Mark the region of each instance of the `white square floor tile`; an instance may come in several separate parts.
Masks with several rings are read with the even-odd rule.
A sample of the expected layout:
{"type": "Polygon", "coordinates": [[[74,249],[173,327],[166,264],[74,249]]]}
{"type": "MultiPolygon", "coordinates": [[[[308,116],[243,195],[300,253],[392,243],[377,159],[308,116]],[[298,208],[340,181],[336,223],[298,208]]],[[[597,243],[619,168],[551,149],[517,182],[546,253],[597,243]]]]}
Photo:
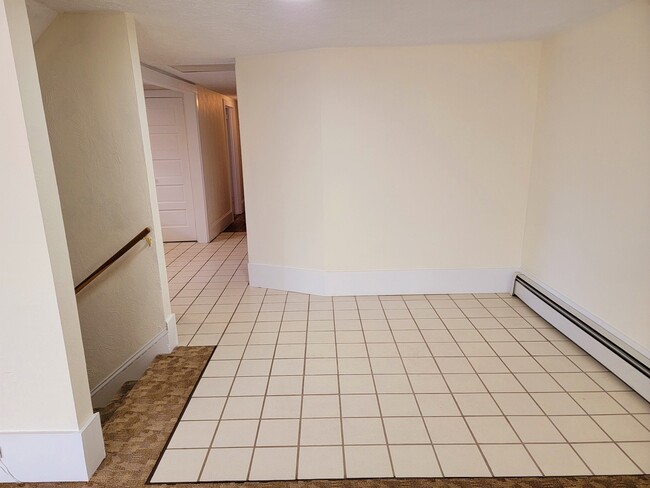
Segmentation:
{"type": "Polygon", "coordinates": [[[317,376],[304,376],[304,395],[310,395],[337,394],[339,393],[339,383],[338,376],[334,375],[321,375],[317,376]]]}
{"type": "Polygon", "coordinates": [[[434,449],[438,457],[443,475],[447,477],[483,477],[492,476],[477,446],[475,445],[434,445],[434,449]]]}
{"type": "Polygon", "coordinates": [[[464,418],[460,417],[428,417],[424,419],[433,444],[474,444],[475,442],[473,437],[465,422],[464,418]]]}
{"type": "Polygon", "coordinates": [[[428,444],[431,442],[424,423],[422,417],[394,417],[392,418],[386,418],[383,420],[387,438],[389,444],[428,444]]]}
{"type": "Polygon", "coordinates": [[[266,393],[267,384],[269,379],[268,376],[245,376],[241,377],[236,377],[233,384],[230,392],[230,396],[260,396],[266,393]]]}
{"type": "Polygon", "coordinates": [[[272,376],[269,378],[267,395],[275,396],[278,395],[284,396],[289,395],[299,395],[302,393],[303,383],[303,376],[272,376]]]}
{"type": "Polygon", "coordinates": [[[226,397],[200,398],[196,397],[191,399],[183,413],[182,420],[219,420],[226,401],[226,397]]]}
{"type": "Polygon", "coordinates": [[[340,394],[374,394],[376,390],[374,384],[372,375],[343,375],[339,377],[340,389],[340,394]]]}
{"type": "Polygon", "coordinates": [[[619,443],[619,446],[638,467],[645,473],[650,473],[650,442],[631,442],[629,443],[619,443]]]}
{"type": "Polygon", "coordinates": [[[219,423],[213,443],[213,447],[250,447],[254,446],[259,424],[259,420],[223,420],[219,423]]]}
{"type": "Polygon", "coordinates": [[[348,478],[384,478],[393,476],[393,472],[387,446],[384,445],[378,446],[344,446],[346,470],[348,478]]]}
{"type": "Polygon", "coordinates": [[[585,415],[581,416],[555,416],[550,418],[558,429],[569,442],[604,442],[610,440],[606,433],[598,426],[591,417],[585,415]]]}
{"type": "Polygon", "coordinates": [[[590,471],[573,449],[567,444],[528,444],[527,448],[545,476],[558,476],[589,475],[590,471]]]}
{"type": "Polygon", "coordinates": [[[586,443],[584,444],[577,444],[574,446],[576,450],[594,474],[598,475],[629,474],[641,474],[641,472],[615,443],[586,443]]]}
{"type": "Polygon", "coordinates": [[[301,423],[300,438],[300,443],[302,446],[317,445],[342,445],[341,426],[341,420],[338,418],[327,418],[325,419],[302,419],[301,423]]]}
{"type": "Polygon", "coordinates": [[[442,476],[432,445],[392,445],[389,446],[395,474],[396,477],[437,477],[442,476]]]}
{"type": "Polygon", "coordinates": [[[505,417],[491,416],[485,417],[466,417],[466,420],[476,439],[479,444],[499,444],[518,443],[520,441],[505,417]]]}
{"type": "Polygon", "coordinates": [[[167,482],[172,483],[180,483],[184,482],[191,483],[197,481],[207,454],[207,449],[167,449],[164,453],[155,471],[151,481],[155,483],[167,482]]]}
{"type": "Polygon", "coordinates": [[[396,374],[397,375],[374,375],[375,386],[378,393],[411,393],[411,385],[408,376],[396,374]]]}
{"type": "Polygon", "coordinates": [[[479,374],[479,376],[489,392],[498,393],[515,393],[524,391],[523,387],[515,375],[507,373],[488,374],[482,373],[484,374],[479,374]]]}
{"type": "Polygon", "coordinates": [[[485,445],[479,446],[488,462],[494,476],[540,476],[541,473],[522,444],[503,444],[501,445],[485,445]]]}
{"type": "Polygon", "coordinates": [[[453,396],[449,394],[418,394],[416,396],[417,402],[423,416],[460,416],[461,413],[453,396]]]}
{"type": "Polygon", "coordinates": [[[345,445],[369,444],[386,444],[386,436],[384,430],[383,423],[380,418],[342,418],[343,436],[343,441],[345,445]]]}
{"type": "Polygon", "coordinates": [[[302,418],[313,418],[340,417],[339,395],[315,395],[313,396],[303,396],[302,414],[302,418]]]}
{"type": "Polygon", "coordinates": [[[493,397],[505,415],[542,415],[543,413],[530,395],[526,393],[494,393],[493,397]]]}
{"type": "Polygon", "coordinates": [[[561,443],[565,441],[562,435],[548,418],[544,416],[512,416],[508,419],[519,436],[522,442],[527,443],[561,443]]]}
{"type": "Polygon", "coordinates": [[[189,448],[205,448],[210,447],[211,442],[217,427],[217,421],[182,421],[179,422],[168,446],[170,449],[189,448]]]}
{"type": "Polygon", "coordinates": [[[200,481],[245,481],[247,478],[253,452],[253,448],[221,448],[210,450],[201,475],[200,481]]]}
{"type": "Polygon", "coordinates": [[[261,420],[259,427],[259,431],[257,437],[256,446],[294,446],[298,445],[299,419],[281,419],[279,420],[261,420]]]}
{"type": "Polygon", "coordinates": [[[301,409],[301,396],[270,396],[266,398],[262,415],[262,418],[299,418],[301,409]]]}
{"type": "Polygon", "coordinates": [[[382,417],[391,417],[420,416],[420,411],[414,395],[410,394],[378,394],[382,417]]]}
{"type": "Polygon", "coordinates": [[[177,313],[182,345],[218,344],[153,475],[154,482],[172,482],[365,478],[369,477],[510,476],[632,474],[650,470],[650,404],[518,300],[505,293],[344,297],[323,297],[248,287],[246,241],[242,234],[227,233],[210,244],[166,244],[173,310],[177,313]]]}
{"type": "Polygon", "coordinates": [[[631,415],[598,415],[591,418],[615,441],[650,441],[650,432],[631,415]]]}
{"type": "Polygon", "coordinates": [[[435,374],[410,374],[409,378],[414,393],[446,393],[450,391],[443,376],[435,374]]]}
{"type": "Polygon", "coordinates": [[[296,478],[297,451],[298,447],[272,447],[268,448],[256,448],[253,455],[249,479],[253,481],[260,480],[291,480],[296,478]]]}
{"type": "Polygon", "coordinates": [[[322,447],[301,447],[299,456],[298,479],[340,479],[344,477],[343,446],[324,446],[322,447]]]}
{"type": "Polygon", "coordinates": [[[379,417],[380,415],[379,407],[376,395],[341,395],[341,408],[343,417],[379,417]]]}
{"type": "Polygon", "coordinates": [[[256,419],[260,417],[264,397],[260,396],[255,397],[230,397],[227,402],[221,419],[256,419]]]}
{"type": "Polygon", "coordinates": [[[205,397],[228,396],[233,380],[231,377],[224,377],[222,378],[202,378],[199,382],[194,392],[193,396],[198,397],[205,397]]]}

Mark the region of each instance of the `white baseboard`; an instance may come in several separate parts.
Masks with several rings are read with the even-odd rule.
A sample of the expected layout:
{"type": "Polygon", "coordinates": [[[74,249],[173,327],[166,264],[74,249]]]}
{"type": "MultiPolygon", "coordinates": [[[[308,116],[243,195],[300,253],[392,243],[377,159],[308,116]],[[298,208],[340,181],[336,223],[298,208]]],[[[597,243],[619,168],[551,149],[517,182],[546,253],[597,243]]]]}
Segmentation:
{"type": "Polygon", "coordinates": [[[269,288],[319,295],[332,296],[408,294],[485,293],[510,292],[515,274],[517,270],[513,268],[471,269],[430,269],[408,270],[364,271],[355,272],[327,271],[248,263],[250,286],[269,288]]]}
{"type": "Polygon", "coordinates": [[[646,365],[650,363],[645,350],[622,334],[618,333],[614,327],[577,308],[544,285],[527,277],[522,277],[526,282],[552,302],[584,324],[585,329],[582,328],[521,283],[515,281],[514,294],[521,299],[524,303],[604,366],[647,400],[650,401],[650,378],[635,367],[624,356],[630,357],[642,364],[646,365]],[[614,352],[618,349],[622,354],[614,352]],[[596,331],[591,333],[587,330],[596,331]]]}
{"type": "Polygon", "coordinates": [[[233,213],[230,210],[214,221],[209,223],[209,235],[210,241],[216,237],[234,221],[233,213]]]}
{"type": "Polygon", "coordinates": [[[79,431],[49,432],[28,432],[0,433],[0,447],[2,451],[2,460],[15,479],[0,469],[0,483],[27,482],[63,482],[88,481],[105,457],[105,452],[99,414],[93,414],[85,425],[79,431]]]}
{"type": "Polygon", "coordinates": [[[91,396],[93,407],[101,407],[107,405],[117,393],[125,382],[139,379],[157,355],[169,353],[172,341],[169,338],[168,330],[167,329],[160,332],[137,351],[115,371],[99,384],[91,390],[91,396]]]}
{"type": "Polygon", "coordinates": [[[176,315],[172,313],[166,320],[167,329],[168,345],[168,353],[172,352],[179,344],[178,338],[176,318],[176,315]]]}

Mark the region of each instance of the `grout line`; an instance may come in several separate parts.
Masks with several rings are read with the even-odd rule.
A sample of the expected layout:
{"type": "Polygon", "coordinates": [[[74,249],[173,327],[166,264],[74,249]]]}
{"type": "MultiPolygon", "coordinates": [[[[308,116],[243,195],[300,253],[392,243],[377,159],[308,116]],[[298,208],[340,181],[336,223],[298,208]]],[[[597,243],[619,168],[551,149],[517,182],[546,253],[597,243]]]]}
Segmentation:
{"type": "MultiPolygon", "coordinates": [[[[386,442],[388,456],[390,464],[391,471],[393,478],[395,475],[394,464],[392,459],[392,455],[388,446],[388,438],[386,429],[384,421],[384,417],[380,400],[379,399],[379,392],[378,394],[372,363],[370,360],[368,348],[367,343],[365,339],[365,331],[362,326],[361,331],[362,335],[364,338],[364,343],[368,357],[368,362],[370,370],[370,373],[372,380],[379,411],[379,417],[381,421],[382,427],[384,434],[384,438],[386,442]]],[[[355,302],[357,302],[357,309],[358,307],[358,302],[355,296],[355,302]]],[[[338,365],[338,358],[337,363],[338,365]]]]}
{"type": "MultiPolygon", "coordinates": [[[[264,417],[264,410],[266,402],[270,381],[272,376],[273,366],[275,362],[275,359],[279,337],[279,331],[278,331],[274,347],[273,356],[271,359],[271,366],[269,372],[267,383],[264,395],[260,412],[259,420],[252,450],[251,459],[246,477],[246,480],[249,480],[251,473],[253,464],[262,421],[264,417]]],[[[265,290],[263,297],[266,298],[268,290],[265,290]]],[[[261,306],[258,312],[258,318],[261,311],[261,306]]]]}
{"type": "MultiPolygon", "coordinates": [[[[480,448],[476,438],[473,432],[465,420],[465,416],[457,401],[455,396],[447,381],[447,379],[443,373],[435,356],[424,336],[419,326],[411,314],[412,320],[414,320],[416,326],[418,331],[422,337],[424,343],[428,349],[440,373],[441,377],[444,382],[455,405],[464,421],[467,428],[474,441],[474,444],[482,457],[486,466],[492,477],[495,476],[489,463],[483,452],[480,448]]],[[[441,462],[440,465],[441,472],[444,476],[444,469],[441,462]]],[[[449,330],[443,320],[443,325],[445,326],[445,330],[449,331],[449,330]]],[[[434,444],[434,451],[438,459],[437,451],[434,444]]],[[[435,307],[431,304],[434,309],[435,311],[435,307]]],[[[461,352],[465,353],[461,349],[461,352]]],[[[456,344],[458,342],[453,342],[456,344]]],[[[469,362],[465,356],[464,357],[469,362]]],[[[409,311],[410,314],[410,308],[409,311]]],[[[437,315],[437,310],[436,313],[437,315]]],[[[453,339],[453,334],[452,337],[453,339]]],[[[417,396],[416,399],[417,401],[417,396]]],[[[419,401],[418,404],[419,406],[419,401]]],[[[427,430],[428,432],[428,427],[427,430]]],[[[459,347],[460,350],[460,346],[459,347]]]]}
{"type": "MultiPolygon", "coordinates": [[[[410,375],[406,367],[402,353],[396,340],[391,326],[386,315],[386,310],[380,300],[380,302],[389,330],[394,342],[403,368],[412,394],[420,415],[421,420],[433,451],[435,459],[441,474],[443,473],[442,468],[442,464],[434,447],[434,443],[431,437],[431,434],[427,425],[419,402],[418,402],[416,394],[412,384],[410,375]]],[[[420,335],[424,341],[424,337],[421,333],[419,327],[412,316],[411,311],[407,305],[407,309],[420,335]]],[[[422,342],[429,351],[431,359],[436,363],[426,342],[422,342]]],[[[441,376],[444,381],[444,377],[441,374],[441,376]]]]}
{"type": "MultiPolygon", "coordinates": [[[[312,444],[301,446],[302,418],[304,412],[307,354],[308,344],[332,344],[334,346],[334,359],[337,366],[336,375],[338,384],[339,422],[341,431],[341,443],[330,446],[341,447],[343,456],[343,479],[347,479],[347,467],[345,458],[345,440],[343,431],[342,392],[341,392],[341,375],[338,363],[341,359],[356,358],[365,358],[370,366],[370,375],[384,433],[385,444],[354,444],[354,446],[385,445],[388,451],[391,468],[395,477],[394,465],[390,451],[390,445],[432,445],[434,454],[441,471],[444,471],[428,428],[411,379],[420,374],[435,374],[433,373],[408,373],[405,360],[412,356],[404,356],[400,347],[402,344],[423,344],[429,352],[429,356],[413,356],[414,358],[431,358],[439,371],[436,374],[440,376],[459,413],[459,418],[463,418],[465,425],[472,437],[473,443],[456,443],[461,445],[476,445],[487,467],[493,477],[495,475],[480,446],[484,445],[505,445],[504,443],[484,442],[479,444],[467,420],[468,418],[480,418],[493,417],[493,418],[504,418],[535,465],[543,473],[537,461],[528,449],[527,445],[550,445],[560,443],[560,441],[553,442],[523,442],[521,437],[509,420],[512,417],[530,416],[531,415],[505,415],[503,410],[493,395],[501,392],[492,391],[487,386],[482,376],[488,374],[507,374],[524,390],[520,392],[502,392],[506,394],[523,394],[543,413],[531,416],[546,417],[564,440],[561,443],[568,444],[591,473],[591,468],[578,453],[574,446],[583,444],[593,444],[595,441],[569,442],[566,437],[532,395],[537,393],[556,393],[566,395],[575,402],[574,395],[582,392],[570,392],[555,377],[550,364],[540,358],[567,358],[577,369],[576,373],[588,377],[598,385],[598,390],[593,390],[593,392],[605,393],[616,405],[620,405],[625,413],[605,413],[597,416],[628,416],[637,419],[635,415],[612,395],[613,394],[590,376],[589,371],[586,371],[571,357],[591,357],[588,354],[567,354],[560,348],[557,355],[532,354],[525,344],[532,343],[531,347],[538,344],[549,344],[558,349],[561,341],[571,343],[568,339],[566,341],[551,340],[541,331],[548,329],[528,319],[537,318],[532,315],[522,316],[517,308],[505,300],[508,298],[500,295],[484,294],[467,295],[467,298],[459,298],[459,295],[438,295],[445,298],[444,306],[436,308],[436,301],[432,295],[410,296],[375,296],[376,300],[369,300],[370,307],[366,307],[360,297],[349,297],[349,302],[354,302],[356,308],[341,307],[340,311],[349,312],[356,310],[359,319],[340,319],[337,322],[335,297],[329,297],[322,300],[307,294],[307,320],[284,320],[290,293],[274,293],[273,290],[264,289],[264,293],[247,295],[249,287],[241,278],[246,276],[247,253],[240,254],[246,244],[246,237],[235,237],[235,233],[220,241],[214,241],[206,245],[191,244],[189,247],[177,243],[165,250],[166,257],[174,256],[177,252],[181,253],[173,257],[167,265],[175,268],[180,264],[185,264],[172,275],[177,278],[179,274],[194,272],[191,276],[184,276],[185,284],[169,283],[174,289],[180,285],[179,290],[174,297],[192,299],[183,313],[178,315],[182,317],[206,290],[218,290],[209,311],[192,335],[190,341],[201,335],[199,332],[205,323],[207,316],[211,314],[216,305],[230,305],[234,307],[227,322],[214,323],[215,326],[224,327],[217,342],[222,347],[224,338],[235,339],[234,334],[249,334],[227,395],[225,398],[224,407],[217,422],[199,477],[202,475],[210,452],[215,448],[211,445],[216,437],[216,433],[223,419],[223,415],[229,398],[258,397],[259,395],[231,395],[236,378],[240,378],[238,374],[244,360],[245,351],[247,350],[254,333],[277,333],[271,359],[271,368],[268,373],[265,392],[259,417],[251,420],[258,420],[256,436],[252,447],[251,461],[248,468],[247,480],[249,480],[263,416],[266,399],[277,395],[269,395],[269,386],[273,376],[298,376],[294,374],[291,375],[272,375],[272,369],[276,359],[302,359],[303,364],[301,394],[281,395],[300,397],[300,413],[298,415],[298,439],[295,446],[278,445],[278,446],[263,446],[266,447],[297,447],[295,479],[298,479],[300,465],[300,447],[311,447],[312,444]],[[379,396],[372,359],[399,359],[404,370],[403,373],[381,373],[381,375],[405,376],[409,384],[410,392],[416,401],[419,415],[402,418],[420,418],[424,424],[430,442],[416,444],[389,443],[379,396]],[[460,408],[455,396],[457,394],[483,393],[483,392],[452,392],[446,376],[463,373],[443,373],[437,360],[443,356],[435,357],[431,348],[431,344],[425,338],[418,320],[440,319],[445,331],[450,334],[452,341],[447,344],[454,344],[459,349],[460,356],[450,356],[451,357],[464,358],[474,375],[477,376],[487,395],[495,404],[500,414],[495,415],[465,415],[460,408]],[[334,342],[308,340],[310,330],[315,326],[310,324],[311,305],[329,301],[331,304],[331,319],[322,319],[323,321],[332,321],[334,342]],[[288,355],[292,357],[278,357],[278,346],[285,345],[280,339],[282,332],[303,332],[300,325],[289,326],[284,330],[285,324],[305,322],[304,328],[305,344],[288,342],[286,345],[303,345],[303,358],[294,358],[290,351],[288,355]],[[522,381],[526,375],[545,374],[558,384],[559,390],[557,392],[537,391],[524,387],[522,381]],[[376,329],[389,332],[393,342],[367,342],[366,329],[363,326],[365,320],[382,320],[386,322],[387,329],[376,329]],[[390,322],[394,320],[414,320],[416,329],[404,329],[404,330],[417,330],[423,341],[398,341],[395,336],[396,331],[403,329],[394,329],[390,322]],[[480,365],[475,366],[471,359],[488,357],[498,359],[508,373],[479,373],[480,365]],[[507,358],[531,358],[542,372],[514,372],[516,365],[510,365],[503,360],[507,358]],[[516,344],[524,348],[525,356],[503,356],[497,353],[493,344],[501,342],[516,344]],[[276,312],[274,309],[280,301],[266,301],[269,296],[285,296],[279,321],[259,322],[261,312],[276,312]],[[256,318],[253,321],[233,322],[232,319],[241,304],[251,305],[251,308],[257,307],[256,318]],[[392,344],[397,349],[397,355],[381,355],[371,357],[368,344],[392,344]],[[462,345],[485,343],[493,354],[468,355],[462,345]],[[489,341],[483,333],[486,330],[503,330],[513,341],[489,341]],[[361,331],[363,342],[337,342],[341,332],[361,331]],[[457,341],[454,331],[471,330],[477,332],[483,340],[457,341]],[[416,320],[415,315],[427,315],[427,313],[421,312],[419,307],[409,307],[409,302],[426,301],[433,313],[434,317],[418,317],[416,320]],[[532,330],[544,337],[540,340],[518,340],[517,337],[523,337],[525,334],[513,334],[514,330],[532,330]],[[457,318],[467,320],[472,328],[450,329],[446,322],[457,318]],[[498,328],[477,328],[473,320],[494,319],[499,326],[498,328]],[[361,352],[354,352],[355,347],[348,348],[352,350],[352,354],[339,355],[339,346],[364,346],[366,355],[364,357],[361,352]],[[336,326],[339,321],[356,320],[360,327],[340,329],[336,326]],[[260,324],[278,324],[277,332],[259,332],[257,328],[260,324]],[[508,323],[511,319],[522,319],[529,327],[514,327],[508,323]],[[479,307],[461,307],[464,304],[461,302],[468,300],[477,300],[479,307]],[[386,307],[387,303],[402,302],[406,306],[405,309],[390,306],[386,307]],[[514,314],[513,317],[497,317],[495,314],[503,315],[500,310],[511,310],[506,315],[514,314]],[[259,303],[256,300],[242,302],[244,297],[262,297],[259,303]],[[239,299],[236,303],[219,303],[221,299],[228,297],[226,302],[232,301],[233,298],[238,297],[239,299]],[[485,304],[482,300],[487,298],[492,300],[500,299],[501,302],[485,304]],[[178,297],[178,293],[186,289],[189,293],[187,297],[178,297]],[[368,311],[367,315],[374,318],[362,319],[362,311],[368,311]],[[265,304],[273,304],[271,310],[263,310],[265,304]],[[458,317],[444,318],[439,315],[458,315],[458,317]],[[249,327],[240,324],[249,324],[250,330],[248,332],[241,332],[249,327]],[[203,285],[202,288],[188,288],[188,285],[199,286],[203,285]],[[377,318],[380,309],[384,319],[377,318]],[[443,310],[455,310],[456,312],[444,313],[443,310]],[[219,244],[216,249],[211,244],[219,244]],[[185,269],[190,267],[190,271],[185,272],[185,269]],[[468,315],[479,315],[476,318],[468,315]],[[212,272],[208,277],[206,273],[212,272]]],[[[599,441],[610,445],[612,444],[622,451],[625,457],[637,467],[639,466],[619,446],[620,442],[633,443],[643,443],[648,441],[614,441],[610,434],[596,422],[596,425],[604,432],[609,441],[599,441]]],[[[570,414],[553,415],[553,417],[568,417],[568,416],[580,415],[593,420],[594,415],[588,414],[580,403],[578,406],[584,414],[570,414]]],[[[314,356],[308,359],[332,359],[331,355],[314,356]]],[[[241,376],[241,378],[263,378],[264,375],[241,376]]],[[[330,393],[316,393],[308,396],[331,396],[330,393]]],[[[261,327],[260,330],[274,329],[274,326],[261,327]]],[[[302,311],[300,306],[291,308],[298,312],[302,311]]],[[[327,329],[313,330],[313,332],[327,332],[327,329]]],[[[333,417],[314,417],[316,419],[332,419],[333,417]]],[[[310,376],[332,376],[325,373],[310,376]]],[[[386,393],[381,395],[397,395],[401,393],[386,393]]],[[[354,373],[353,375],[367,375],[366,373],[354,373]]],[[[314,310],[322,313],[330,310],[314,310]]],[[[213,359],[214,354],[209,361],[222,361],[213,359]]],[[[377,417],[355,417],[355,418],[377,418],[377,417]]],[[[202,374],[200,379],[207,377],[202,374]]],[[[318,444],[313,446],[324,447],[318,444]]],[[[649,430],[643,426],[644,431],[649,430]]],[[[297,300],[295,303],[303,303],[297,300]]],[[[347,313],[341,314],[347,316],[347,313]]]]}

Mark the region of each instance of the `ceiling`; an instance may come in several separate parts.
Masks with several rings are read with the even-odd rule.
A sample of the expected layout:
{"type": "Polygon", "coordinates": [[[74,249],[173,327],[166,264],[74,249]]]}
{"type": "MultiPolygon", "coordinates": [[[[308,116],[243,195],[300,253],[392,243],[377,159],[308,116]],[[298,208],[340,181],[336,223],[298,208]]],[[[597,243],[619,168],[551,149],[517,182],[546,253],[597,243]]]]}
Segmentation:
{"type": "Polygon", "coordinates": [[[257,54],[326,47],[423,45],[441,43],[489,42],[541,38],[564,27],[620,6],[629,0],[183,0],[39,0],[44,6],[56,11],[91,11],[112,10],[132,12],[135,16],[142,62],[167,70],[180,77],[228,94],[235,93],[235,78],[233,69],[182,74],[168,66],[203,64],[232,64],[236,57],[257,54]]]}

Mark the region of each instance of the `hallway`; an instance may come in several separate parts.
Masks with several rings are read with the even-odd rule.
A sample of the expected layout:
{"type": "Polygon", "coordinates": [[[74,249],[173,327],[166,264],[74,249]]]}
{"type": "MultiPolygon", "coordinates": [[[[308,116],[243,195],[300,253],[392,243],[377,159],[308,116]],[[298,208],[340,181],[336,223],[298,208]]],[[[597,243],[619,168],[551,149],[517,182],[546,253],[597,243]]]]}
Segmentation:
{"type": "Polygon", "coordinates": [[[246,234],[224,233],[208,245],[186,243],[166,245],[170,290],[182,345],[217,345],[153,475],[152,482],[171,482],[412,477],[519,476],[555,476],[649,473],[650,405],[516,298],[506,295],[431,295],[326,297],[247,287],[246,234]]]}

